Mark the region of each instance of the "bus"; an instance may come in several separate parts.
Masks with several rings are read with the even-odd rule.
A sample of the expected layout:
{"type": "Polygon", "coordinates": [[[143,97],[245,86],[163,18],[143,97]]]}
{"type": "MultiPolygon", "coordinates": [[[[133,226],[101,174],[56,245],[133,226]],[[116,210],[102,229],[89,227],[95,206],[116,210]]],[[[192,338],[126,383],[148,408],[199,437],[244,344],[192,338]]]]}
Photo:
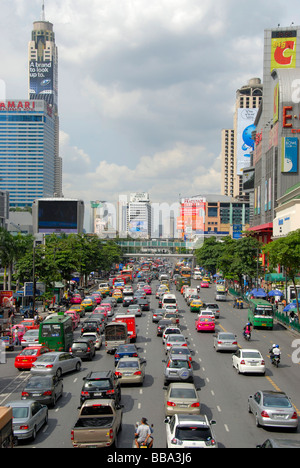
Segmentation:
{"type": "Polygon", "coordinates": [[[71,317],[61,315],[57,315],[49,318],[40,324],[39,331],[39,344],[46,346],[52,351],[68,351],[72,345],[73,341],[73,328],[72,321],[71,317]]]}
{"type": "Polygon", "coordinates": [[[191,272],[191,268],[187,267],[182,267],[180,271],[180,274],[182,277],[191,278],[192,274],[191,272]]]}
{"type": "Polygon", "coordinates": [[[248,306],[248,321],[252,324],[253,328],[258,327],[264,327],[269,329],[273,329],[274,311],[273,307],[268,301],[261,299],[250,299],[248,306]]]}

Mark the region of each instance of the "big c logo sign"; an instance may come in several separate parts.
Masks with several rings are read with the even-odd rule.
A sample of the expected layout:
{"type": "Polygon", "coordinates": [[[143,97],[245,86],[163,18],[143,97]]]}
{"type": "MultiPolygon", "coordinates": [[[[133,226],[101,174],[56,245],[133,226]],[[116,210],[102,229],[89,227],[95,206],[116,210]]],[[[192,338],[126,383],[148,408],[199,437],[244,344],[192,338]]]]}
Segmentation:
{"type": "Polygon", "coordinates": [[[296,31],[289,31],[281,32],[277,31],[272,33],[271,54],[271,71],[276,68],[296,68],[296,48],[297,42],[296,31]]]}

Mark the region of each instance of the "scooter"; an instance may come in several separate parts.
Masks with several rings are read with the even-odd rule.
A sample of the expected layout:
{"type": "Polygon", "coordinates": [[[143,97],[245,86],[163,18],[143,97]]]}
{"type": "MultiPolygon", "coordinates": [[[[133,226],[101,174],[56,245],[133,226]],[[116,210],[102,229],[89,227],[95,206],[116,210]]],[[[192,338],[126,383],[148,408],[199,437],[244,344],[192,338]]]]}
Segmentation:
{"type": "MultiPolygon", "coordinates": [[[[150,448],[150,443],[146,444],[148,443],[143,442],[141,443],[140,443],[138,448],[142,448],[142,449],[146,448],[150,448]]],[[[153,432],[153,423],[151,426],[149,426],[152,434],[153,432]]],[[[136,426],[136,430],[139,424],[137,421],[136,426]]],[[[152,441],[151,448],[153,448],[153,443],[152,441]]],[[[152,440],[153,442],[153,436],[151,436],[152,440]]],[[[150,442],[149,438],[148,441],[149,442],[150,442]]]]}
{"type": "Polygon", "coordinates": [[[269,358],[271,359],[271,363],[278,368],[280,363],[280,356],[278,355],[273,355],[269,358]]]}
{"type": "Polygon", "coordinates": [[[244,338],[246,341],[250,341],[251,337],[251,332],[248,330],[244,330],[243,334],[244,338]]]}

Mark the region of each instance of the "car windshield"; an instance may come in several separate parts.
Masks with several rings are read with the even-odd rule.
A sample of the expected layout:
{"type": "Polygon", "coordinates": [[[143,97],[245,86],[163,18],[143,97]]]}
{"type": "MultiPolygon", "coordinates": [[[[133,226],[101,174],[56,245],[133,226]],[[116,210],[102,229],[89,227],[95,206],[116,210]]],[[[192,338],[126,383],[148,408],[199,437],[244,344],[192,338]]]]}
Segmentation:
{"type": "Polygon", "coordinates": [[[289,400],[286,396],[280,395],[281,396],[275,395],[266,395],[265,394],[263,403],[265,407],[274,407],[291,408],[292,406],[289,400]]]}
{"type": "Polygon", "coordinates": [[[172,360],[170,363],[169,367],[174,369],[189,368],[189,362],[185,360],[172,360]]]}
{"type": "Polygon", "coordinates": [[[176,431],[175,438],[183,441],[187,440],[191,441],[206,441],[212,438],[210,428],[203,426],[205,427],[200,427],[194,426],[190,425],[192,426],[177,426],[176,431]]]}
{"type": "Polygon", "coordinates": [[[221,340],[235,340],[235,336],[232,334],[222,333],[221,335],[220,333],[218,338],[221,340]]]}
{"type": "Polygon", "coordinates": [[[139,366],[138,361],[121,361],[123,362],[119,362],[118,368],[120,369],[121,368],[138,368],[139,366]]]}
{"type": "Polygon", "coordinates": [[[38,360],[39,363],[44,362],[54,362],[56,358],[56,355],[54,356],[49,353],[45,354],[47,355],[41,356],[39,357],[38,360]]]}
{"type": "Polygon", "coordinates": [[[171,353],[174,354],[190,354],[190,352],[188,348],[184,347],[179,347],[173,346],[171,349],[171,353]]]}
{"type": "Polygon", "coordinates": [[[28,418],[29,412],[29,408],[27,407],[14,407],[13,410],[13,418],[16,419],[24,419],[28,418]]]}
{"type": "Polygon", "coordinates": [[[109,379],[103,379],[99,380],[91,380],[87,381],[84,385],[84,388],[87,390],[94,390],[111,388],[111,384],[109,379]]]}
{"type": "Polygon", "coordinates": [[[260,359],[261,357],[260,353],[258,352],[242,351],[242,356],[243,358],[260,359]]]}
{"type": "Polygon", "coordinates": [[[34,349],[25,349],[19,354],[22,356],[36,356],[38,352],[38,349],[32,348],[34,349]]]}
{"type": "Polygon", "coordinates": [[[79,342],[75,343],[73,343],[72,348],[72,350],[81,349],[81,350],[85,350],[87,347],[88,346],[87,343],[79,342]]]}
{"type": "Polygon", "coordinates": [[[30,337],[31,336],[38,336],[39,332],[39,330],[29,330],[29,332],[28,330],[24,336],[26,338],[30,337]]]}
{"type": "Polygon", "coordinates": [[[177,398],[196,399],[197,397],[195,390],[192,388],[172,388],[170,393],[170,397],[173,398],[177,398]]]}
{"type": "Polygon", "coordinates": [[[172,335],[168,337],[168,342],[185,342],[185,338],[183,336],[177,335],[172,335]]]}

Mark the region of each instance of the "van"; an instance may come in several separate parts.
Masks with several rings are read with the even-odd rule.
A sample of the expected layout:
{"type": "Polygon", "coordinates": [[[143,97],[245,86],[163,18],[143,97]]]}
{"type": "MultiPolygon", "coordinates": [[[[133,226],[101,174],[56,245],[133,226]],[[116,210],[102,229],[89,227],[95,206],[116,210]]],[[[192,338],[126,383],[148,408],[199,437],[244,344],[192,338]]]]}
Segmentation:
{"type": "Polygon", "coordinates": [[[176,296],[173,294],[167,294],[169,293],[165,294],[164,295],[162,299],[162,308],[163,308],[167,305],[176,305],[177,307],[177,303],[176,296]]]}

